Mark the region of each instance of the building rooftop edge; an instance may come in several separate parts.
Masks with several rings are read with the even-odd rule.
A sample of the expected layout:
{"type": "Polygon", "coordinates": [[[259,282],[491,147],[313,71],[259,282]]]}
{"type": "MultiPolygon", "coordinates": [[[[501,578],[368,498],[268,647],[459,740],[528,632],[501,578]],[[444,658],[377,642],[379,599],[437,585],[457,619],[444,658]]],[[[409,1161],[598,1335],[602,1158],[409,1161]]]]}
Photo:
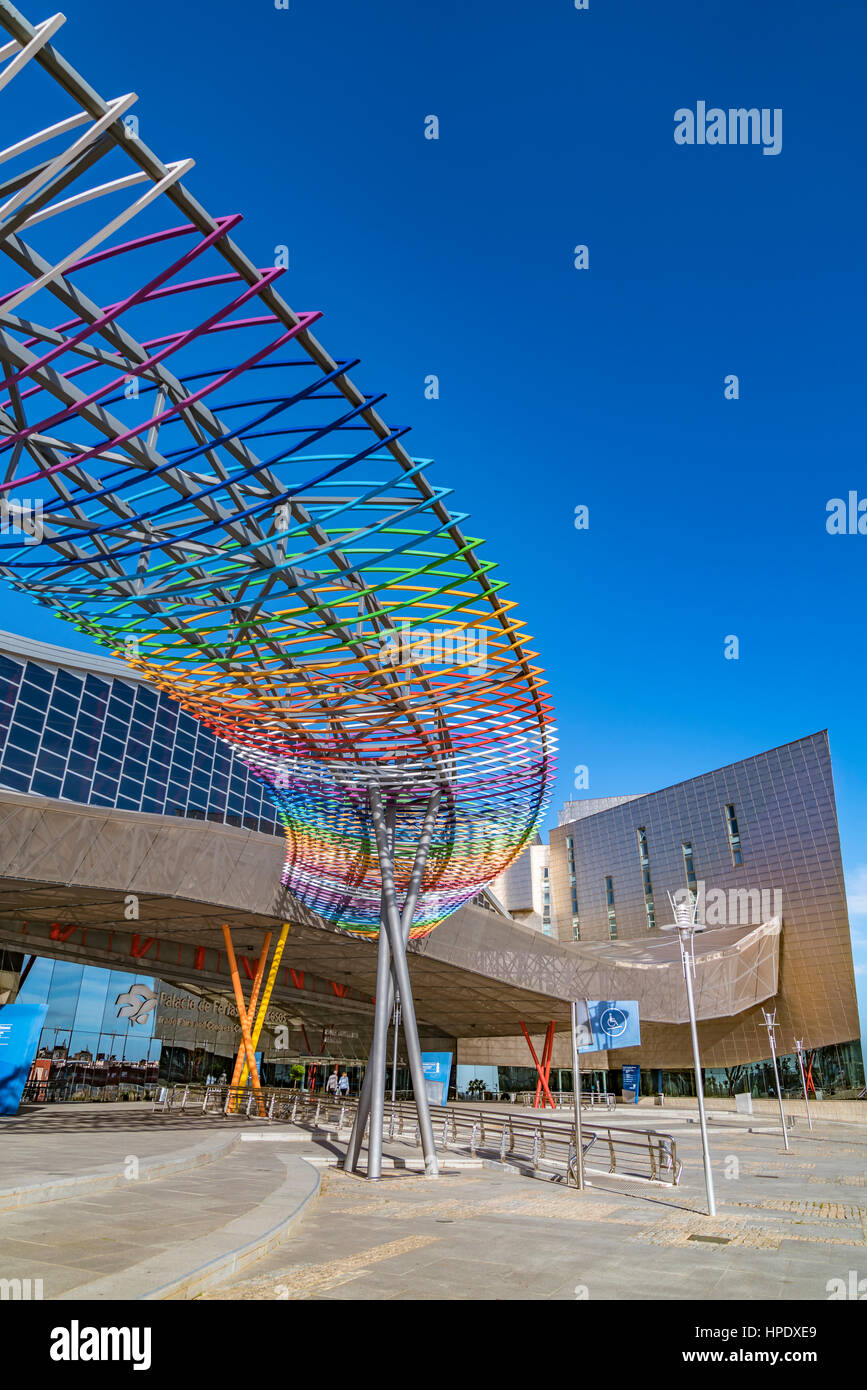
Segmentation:
{"type": "MultiPolygon", "coordinates": [[[[664,786],[653,791],[629,798],[622,803],[632,805],[635,800],[658,796],[663,793],[727,770],[760,757],[766,757],[772,753],[809,741],[823,735],[828,743],[828,730],[827,726],[800,737],[730,762],[664,786]]],[[[621,809],[618,805],[593,813],[580,819],[588,819],[595,815],[603,815],[621,809]]],[[[568,821],[551,828],[551,834],[556,829],[562,829],[577,822],[568,821]]]]}
{"type": "Polygon", "coordinates": [[[90,672],[107,674],[141,683],[144,678],[119,660],[96,653],[82,652],[34,639],[23,637],[5,630],[0,630],[0,653],[26,657],[51,664],[90,672]]]}

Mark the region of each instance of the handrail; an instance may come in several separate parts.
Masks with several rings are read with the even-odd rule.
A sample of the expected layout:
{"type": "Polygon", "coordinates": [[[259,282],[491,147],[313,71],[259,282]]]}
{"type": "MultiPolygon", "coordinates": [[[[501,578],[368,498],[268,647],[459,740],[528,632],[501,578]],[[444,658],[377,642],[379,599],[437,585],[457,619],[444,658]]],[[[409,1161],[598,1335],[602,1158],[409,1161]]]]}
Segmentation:
{"type": "MultiPolygon", "coordinates": [[[[535,1172],[546,1162],[566,1169],[567,1183],[575,1167],[574,1130],[566,1116],[554,1116],[549,1112],[517,1113],[513,1106],[501,1111],[455,1103],[430,1108],[436,1143],[443,1148],[465,1148],[472,1154],[484,1152],[497,1153],[501,1161],[526,1159],[535,1172]]],[[[153,1108],[187,1110],[200,1103],[203,1113],[234,1115],[320,1128],[348,1129],[355,1115],[357,1099],[278,1088],[261,1088],[262,1111],[252,1087],[211,1087],[192,1095],[189,1087],[164,1088],[167,1094],[156,1098],[153,1108]]],[[[676,1141],[671,1133],[594,1122],[585,1135],[584,1153],[598,1145],[600,1153],[607,1150],[608,1173],[649,1178],[653,1181],[678,1185],[684,1166],[677,1156],[676,1141]]],[[[384,1100],[384,1133],[390,1139],[407,1139],[420,1145],[417,1110],[414,1102],[384,1100]]]]}
{"type": "MultiPolygon", "coordinates": [[[[607,1091],[603,1092],[581,1090],[580,1095],[582,1109],[603,1107],[609,1109],[614,1109],[616,1105],[616,1095],[607,1091]]],[[[570,1091],[551,1091],[550,1094],[554,1100],[558,1109],[572,1107],[574,1103],[574,1093],[570,1091]]],[[[541,1099],[537,1108],[536,1103],[536,1093],[532,1091],[516,1092],[519,1105],[542,1109],[546,1108],[541,1099]]]]}

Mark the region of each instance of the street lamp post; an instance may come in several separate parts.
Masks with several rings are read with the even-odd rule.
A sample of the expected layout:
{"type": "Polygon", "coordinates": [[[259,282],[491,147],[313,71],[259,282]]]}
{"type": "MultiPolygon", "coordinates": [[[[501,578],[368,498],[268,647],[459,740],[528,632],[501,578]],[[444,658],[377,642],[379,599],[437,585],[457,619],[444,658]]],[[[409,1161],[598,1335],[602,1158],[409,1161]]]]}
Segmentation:
{"type": "Polygon", "coordinates": [[[809,1105],[807,1085],[803,1062],[803,1040],[795,1039],[795,1045],[804,1095],[806,1111],[811,1133],[813,1129],[813,1124],[809,1105]]]}
{"type": "Polygon", "coordinates": [[[398,1056],[398,1037],[401,1019],[401,1007],[399,994],[395,992],[393,1019],[394,1040],[393,1055],[392,1094],[391,1098],[392,1102],[392,1114],[394,1113],[394,1109],[396,1098],[396,1080],[398,1056]]]}
{"type": "Polygon", "coordinates": [[[576,1154],[576,1177],[579,1190],[584,1190],[585,1184],[583,1154],[583,1141],[581,1111],[581,1084],[580,1057],[578,1047],[578,1016],[579,1006],[577,1001],[571,1001],[572,1058],[573,1066],[574,1139],[576,1154]]]}
{"type": "Polygon", "coordinates": [[[763,1009],[764,1018],[768,1033],[781,1119],[781,1124],[786,1152],[790,1148],[788,1139],[776,1052],[775,1030],[776,1026],[776,1009],[772,1012],[763,1009]]]}
{"type": "Polygon", "coordinates": [[[693,982],[695,968],[694,953],[694,933],[706,929],[705,924],[697,921],[697,906],[694,902],[676,903],[671,899],[675,917],[675,923],[664,926],[661,930],[677,930],[686,990],[698,1104],[708,1215],[716,1216],[716,1206],[712,1171],[710,1158],[698,1037],[693,982]]]}

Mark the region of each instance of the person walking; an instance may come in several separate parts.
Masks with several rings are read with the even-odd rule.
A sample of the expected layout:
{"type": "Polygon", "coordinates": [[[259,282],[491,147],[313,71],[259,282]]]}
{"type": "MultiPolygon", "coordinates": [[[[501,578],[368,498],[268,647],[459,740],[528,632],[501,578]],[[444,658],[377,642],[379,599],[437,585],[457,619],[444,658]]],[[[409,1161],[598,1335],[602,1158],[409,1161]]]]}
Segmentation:
{"type": "Polygon", "coordinates": [[[340,1096],[345,1097],[349,1095],[350,1089],[350,1083],[347,1073],[344,1071],[339,1078],[338,1089],[340,1096]]]}
{"type": "Polygon", "coordinates": [[[338,1091],[339,1081],[338,1071],[336,1067],[329,1075],[326,1082],[326,1092],[336,1097],[338,1091]]]}

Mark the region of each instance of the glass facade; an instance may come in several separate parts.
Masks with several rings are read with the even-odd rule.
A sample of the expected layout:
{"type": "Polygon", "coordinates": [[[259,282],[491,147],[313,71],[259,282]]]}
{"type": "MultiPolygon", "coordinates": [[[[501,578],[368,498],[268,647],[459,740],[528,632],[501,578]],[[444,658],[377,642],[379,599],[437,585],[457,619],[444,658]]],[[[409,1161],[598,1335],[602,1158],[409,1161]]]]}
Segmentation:
{"type": "Polygon", "coordinates": [[[91,805],[211,820],[270,834],[282,834],[275,807],[261,785],[227,747],[165,695],[136,680],[59,667],[0,651],[0,788],[91,805]]]}
{"type": "MultiPolygon", "coordinates": [[[[856,1041],[822,1047],[804,1056],[810,1099],[843,1099],[855,1097],[865,1084],[860,1044],[856,1041]]],[[[703,1071],[705,1092],[709,1099],[729,1098],[748,1090],[755,1099],[776,1098],[772,1060],[768,1059],[756,1063],[728,1068],[708,1068],[703,1071]]],[[[692,1069],[670,1070],[641,1066],[639,1092],[643,1096],[690,1097],[696,1095],[692,1069]]],[[[532,1066],[499,1066],[498,1071],[499,1092],[534,1091],[539,1076],[532,1066]]],[[[622,1089],[622,1070],[618,1068],[594,1069],[582,1067],[582,1090],[606,1090],[618,1096],[622,1089]]],[[[796,1100],[804,1098],[796,1053],[777,1057],[783,1098],[796,1100]]],[[[550,1082],[551,1090],[572,1090],[572,1068],[553,1068],[550,1082]]]]}
{"type": "MultiPolygon", "coordinates": [[[[745,932],[776,916],[781,922],[777,1007],[780,1052],[792,1054],[796,1037],[828,1059],[839,1056],[828,1047],[858,1052],[860,1029],[828,735],[822,731],[650,794],[606,802],[589,802],[585,812],[551,831],[550,848],[552,917],[557,937],[565,943],[574,941],[579,920],[581,947],[658,938],[665,922],[653,908],[688,887],[709,924],[745,932]]],[[[699,1027],[702,1058],[712,1072],[745,1065],[764,1066],[769,1044],[760,1007],[751,1007],[729,1017],[704,1020],[699,1027]]],[[[688,1026],[643,1017],[641,1047],[608,1060],[662,1069],[673,1076],[692,1065],[688,1026]]],[[[861,1065],[846,1062],[850,1079],[861,1065]]]]}
{"type": "MultiPolygon", "coordinates": [[[[225,745],[162,693],[138,680],[120,664],[101,658],[91,671],[69,651],[69,663],[51,660],[39,643],[29,656],[26,643],[15,638],[14,649],[0,649],[0,789],[91,805],[209,820],[272,835],[282,835],[275,808],[259,782],[225,745]]],[[[32,1100],[63,1100],[149,1096],[158,1083],[197,1081],[232,1073],[235,1043],[231,1026],[215,1035],[214,1026],[196,1014],[198,998],[187,995],[197,1026],[191,1030],[157,1008],[139,1022],[118,1016],[118,995],[128,990],[133,979],[161,996],[164,986],[155,978],[39,957],[18,996],[20,1003],[47,1003],[47,1013],[28,1090],[32,1100]]],[[[272,1060],[263,1064],[263,1076],[273,1084],[290,1079],[291,1067],[272,1060]]],[[[0,966],[7,965],[13,981],[22,962],[0,952],[0,966]]]]}
{"type": "MultiPolygon", "coordinates": [[[[37,1100],[76,1100],[104,1094],[127,1098],[148,1097],[159,1080],[163,1043],[155,1034],[155,1019],[153,1011],[140,1024],[118,1016],[117,996],[130,989],[130,974],[39,957],[18,996],[17,1002],[47,1004],[46,1016],[29,1085],[30,1098],[37,1100]]],[[[152,978],[136,976],[136,981],[156,990],[159,984],[152,978]]]]}
{"type": "MultiPolygon", "coordinates": [[[[151,1099],[162,1084],[221,1084],[231,1078],[238,1044],[237,1014],[229,1001],[206,999],[154,977],[38,957],[17,997],[17,1002],[47,1005],[46,1016],[24,1099],[39,1102],[151,1099]],[[155,1002],[151,1011],[135,1019],[120,1015],[133,985],[153,991],[155,1002]]],[[[265,1029],[257,1056],[262,1083],[271,1086],[321,1086],[338,1058],[356,1093],[361,1073],[360,1058],[340,1048],[335,1056],[329,1048],[316,1059],[316,1051],[324,1046],[327,1029],[309,1024],[309,1034],[302,1025],[300,1049],[277,1051],[274,1032],[265,1029]]],[[[405,1089],[410,1083],[401,1058],[398,1081],[405,1089]]],[[[0,952],[0,966],[17,964],[8,953],[0,952]]],[[[287,1017],[281,1009],[271,1007],[269,1020],[287,1017]]],[[[356,1049],[364,1052],[368,1038],[363,1038],[356,1049]]]]}

